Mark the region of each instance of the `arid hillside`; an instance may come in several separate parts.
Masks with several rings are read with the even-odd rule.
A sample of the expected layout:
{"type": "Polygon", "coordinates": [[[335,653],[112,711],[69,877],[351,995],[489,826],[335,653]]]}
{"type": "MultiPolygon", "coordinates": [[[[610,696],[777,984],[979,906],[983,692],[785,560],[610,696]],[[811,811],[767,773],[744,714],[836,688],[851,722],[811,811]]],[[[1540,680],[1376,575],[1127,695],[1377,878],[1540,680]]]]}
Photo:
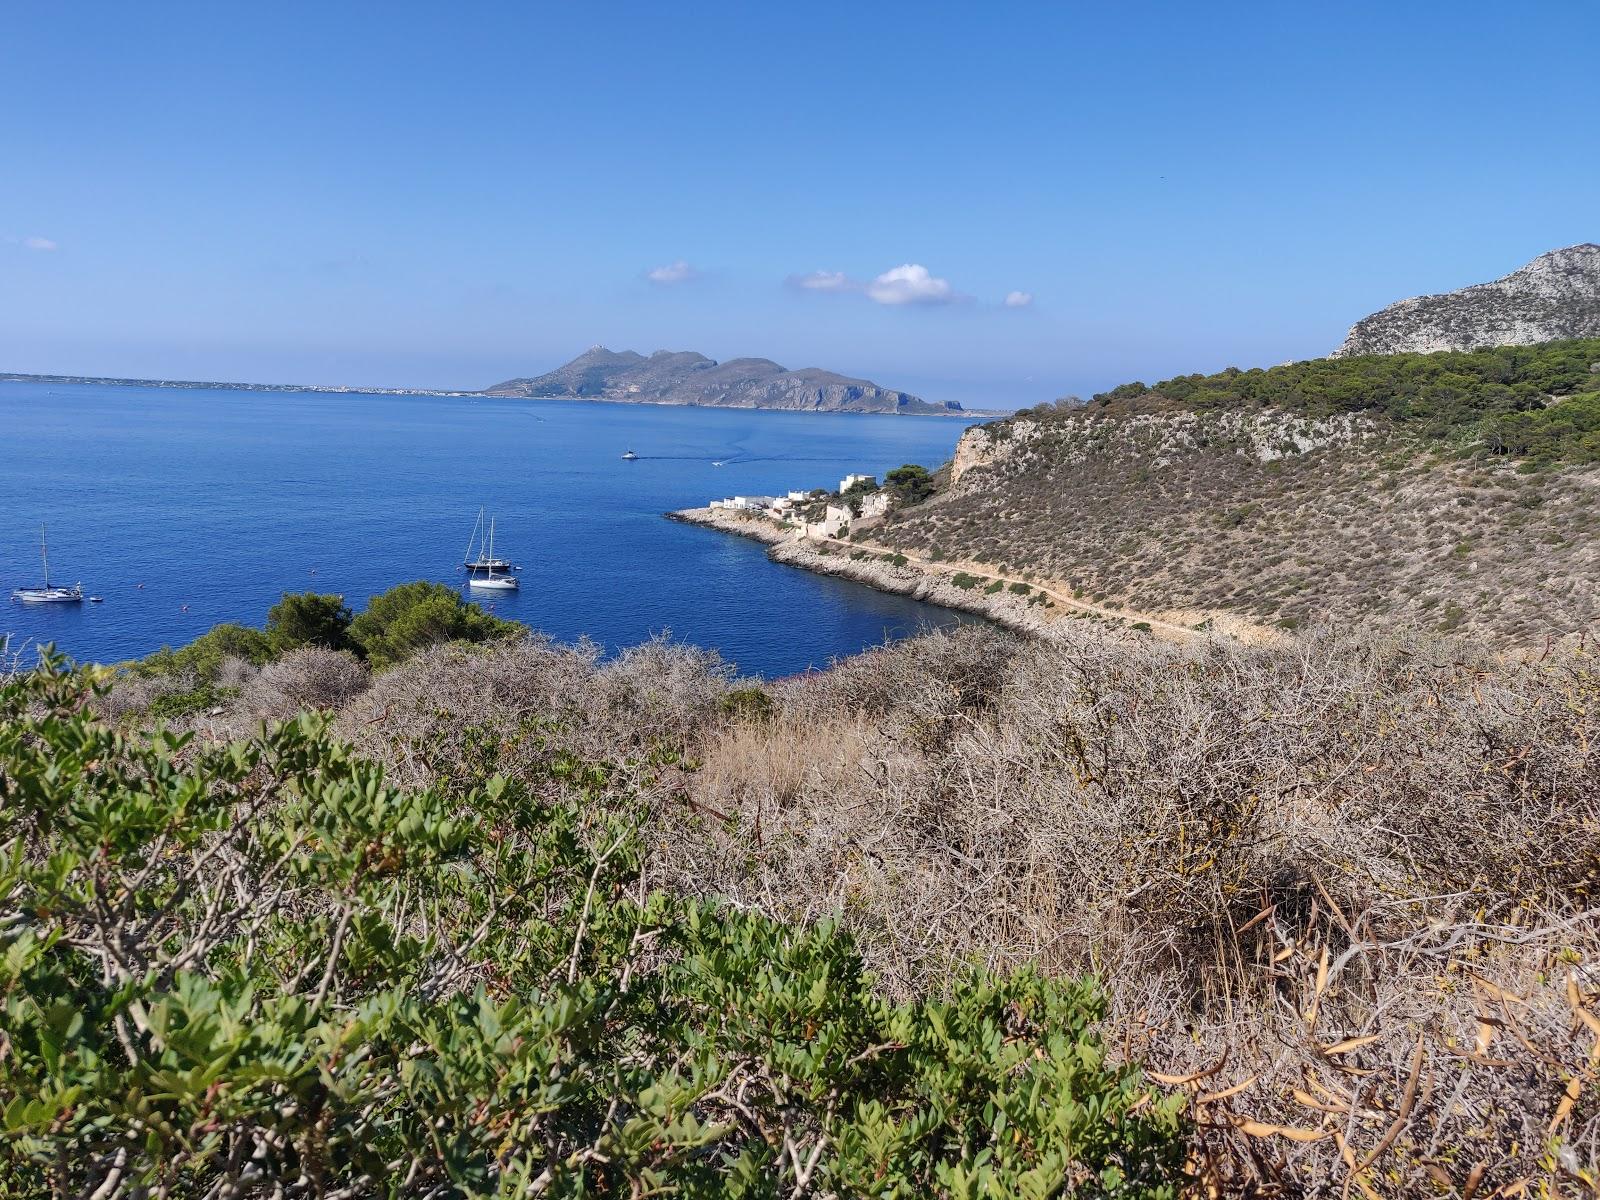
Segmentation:
{"type": "MultiPolygon", "coordinates": [[[[376,674],[348,653],[307,644],[259,666],[225,659],[212,705],[169,726],[195,735],[186,756],[313,705],[399,785],[461,799],[498,774],[507,794],[558,813],[580,786],[571,835],[589,845],[629,813],[643,853],[639,887],[796,923],[833,915],[853,934],[879,990],[895,999],[942,995],[973,966],[1099,976],[1110,1004],[1101,1031],[1114,1059],[1144,1063],[1159,1095],[1186,1105],[1191,1195],[1400,1197],[1433,1194],[1580,1194],[1591,1175],[1600,1118],[1593,1081],[1596,1031],[1597,682],[1581,647],[1506,662],[1458,640],[1322,631],[1280,647],[1251,648],[1218,639],[1182,646],[1080,624],[1069,642],[1018,639],[981,628],[917,639],[774,685],[735,680],[713,654],[656,643],[601,663],[592,647],[563,648],[533,637],[427,648],[376,674]]],[[[122,727],[137,728],[192,678],[122,676],[96,707],[122,727]]],[[[510,839],[516,827],[468,806],[463,821],[510,839]]]]}
{"type": "Polygon", "coordinates": [[[1375,619],[1439,631],[1483,633],[1518,646],[1574,634],[1600,618],[1600,395],[1600,341],[1516,350],[1339,360],[1122,387],[1081,407],[1045,407],[967,432],[940,494],[857,533],[906,552],[992,564],[997,570],[1060,583],[1087,599],[1198,624],[1223,614],[1282,629],[1300,629],[1322,617],[1375,619]]]}

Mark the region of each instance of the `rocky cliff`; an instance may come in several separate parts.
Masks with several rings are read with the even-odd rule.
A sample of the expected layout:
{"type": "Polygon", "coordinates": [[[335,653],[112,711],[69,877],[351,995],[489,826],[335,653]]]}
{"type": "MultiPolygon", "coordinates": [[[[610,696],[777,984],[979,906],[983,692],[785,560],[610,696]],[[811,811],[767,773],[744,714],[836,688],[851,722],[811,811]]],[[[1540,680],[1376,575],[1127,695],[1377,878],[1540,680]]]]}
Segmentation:
{"type": "Polygon", "coordinates": [[[1600,336],[1600,245],[1589,243],[1549,252],[1501,279],[1452,292],[1402,300],[1356,323],[1334,356],[1430,352],[1540,343],[1563,339],[1600,336]]]}
{"type": "Polygon", "coordinates": [[[624,402],[811,411],[889,413],[924,415],[961,412],[958,402],[931,403],[909,394],[816,368],[789,370],[768,359],[742,358],[720,363],[698,353],[659,351],[647,357],[631,351],[614,352],[598,345],[556,370],[538,377],[510,379],[485,390],[486,395],[594,399],[624,402]]]}

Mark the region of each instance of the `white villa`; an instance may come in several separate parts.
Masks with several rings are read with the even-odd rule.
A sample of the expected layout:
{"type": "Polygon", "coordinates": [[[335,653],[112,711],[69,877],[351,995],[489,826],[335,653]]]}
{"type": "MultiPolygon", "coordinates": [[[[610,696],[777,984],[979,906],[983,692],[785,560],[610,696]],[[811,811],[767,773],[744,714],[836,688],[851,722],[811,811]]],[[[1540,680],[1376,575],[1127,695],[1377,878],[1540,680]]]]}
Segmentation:
{"type": "MultiPolygon", "coordinates": [[[[783,497],[763,496],[735,496],[711,501],[708,507],[714,510],[749,513],[791,525],[797,538],[836,538],[847,528],[856,515],[848,503],[827,503],[821,520],[806,520],[796,510],[796,506],[812,500],[813,493],[802,490],[790,490],[783,497]]],[[[890,506],[891,496],[887,490],[872,491],[860,499],[861,517],[875,517],[885,514],[890,506]]],[[[841,494],[859,483],[876,487],[876,478],[870,474],[849,474],[840,483],[841,494]]]]}

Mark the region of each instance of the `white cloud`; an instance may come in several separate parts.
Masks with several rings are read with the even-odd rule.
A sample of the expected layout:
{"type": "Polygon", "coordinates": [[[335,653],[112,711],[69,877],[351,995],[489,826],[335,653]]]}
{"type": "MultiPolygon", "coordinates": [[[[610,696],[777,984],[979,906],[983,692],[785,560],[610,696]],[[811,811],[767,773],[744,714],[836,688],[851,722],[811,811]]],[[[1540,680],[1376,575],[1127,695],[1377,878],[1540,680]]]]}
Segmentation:
{"type": "Polygon", "coordinates": [[[690,281],[700,275],[700,271],[684,260],[678,260],[670,264],[659,266],[648,271],[646,277],[650,282],[660,285],[669,286],[690,281]]]}
{"type": "Polygon", "coordinates": [[[23,244],[26,248],[37,251],[53,251],[58,248],[57,243],[50,239],[37,236],[31,236],[23,239],[23,244]]]}
{"type": "Polygon", "coordinates": [[[804,290],[828,292],[840,292],[856,290],[860,285],[841,272],[833,272],[817,270],[803,275],[796,275],[789,277],[788,283],[793,287],[804,290]]]}
{"type": "Polygon", "coordinates": [[[1011,291],[1005,297],[1003,303],[1006,308],[1022,308],[1031,306],[1034,299],[1033,294],[1025,291],[1011,291]]]}
{"type": "Polygon", "coordinates": [[[950,282],[933,275],[921,264],[903,264],[876,277],[866,288],[867,297],[880,304],[896,306],[912,304],[919,305],[933,305],[950,303],[958,298],[950,282]]]}

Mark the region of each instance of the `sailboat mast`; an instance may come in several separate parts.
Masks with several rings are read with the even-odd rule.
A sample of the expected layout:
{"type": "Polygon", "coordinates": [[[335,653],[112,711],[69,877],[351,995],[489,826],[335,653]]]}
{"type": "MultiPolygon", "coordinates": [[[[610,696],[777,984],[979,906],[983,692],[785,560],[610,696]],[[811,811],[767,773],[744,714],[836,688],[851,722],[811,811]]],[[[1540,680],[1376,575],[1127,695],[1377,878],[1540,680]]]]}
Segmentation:
{"type": "Polygon", "coordinates": [[[463,562],[469,564],[473,561],[472,554],[473,546],[477,539],[481,526],[481,520],[484,513],[484,508],[480,507],[480,511],[477,517],[467,549],[464,555],[463,562]]]}
{"type": "MultiPolygon", "coordinates": [[[[489,530],[487,560],[491,565],[494,561],[493,554],[493,542],[495,523],[495,518],[491,516],[491,521],[489,530]]],[[[493,567],[488,568],[492,571],[493,567]]]]}
{"type": "Polygon", "coordinates": [[[41,553],[43,565],[44,581],[44,587],[47,591],[50,586],[49,582],[47,549],[46,534],[46,527],[42,523],[41,528],[41,553]]]}

